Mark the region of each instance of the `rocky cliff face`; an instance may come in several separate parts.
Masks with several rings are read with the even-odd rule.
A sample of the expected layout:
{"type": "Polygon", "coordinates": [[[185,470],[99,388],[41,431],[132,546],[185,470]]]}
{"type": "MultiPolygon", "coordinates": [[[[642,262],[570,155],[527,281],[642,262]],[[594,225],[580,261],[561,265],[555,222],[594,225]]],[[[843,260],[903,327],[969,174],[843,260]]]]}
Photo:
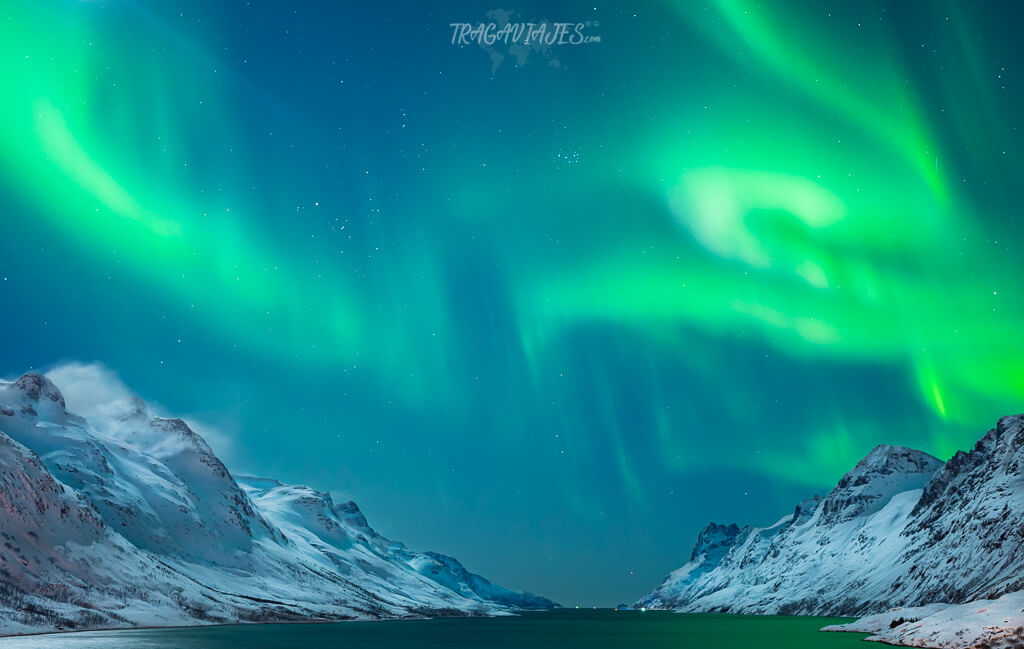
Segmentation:
{"type": "Polygon", "coordinates": [[[1005,417],[967,453],[960,453],[945,463],[922,452],[900,447],[880,446],[857,464],[826,497],[798,504],[794,514],[767,528],[710,525],[701,533],[690,560],[636,605],[685,611],[784,614],[860,615],[881,612],[893,607],[919,606],[936,602],[959,603],[1000,596],[1024,589],[1024,475],[1020,474],[1024,457],[1024,416],[1005,417]]]}
{"type": "Polygon", "coordinates": [[[180,419],[157,417],[138,399],[114,415],[93,422],[68,412],[59,388],[43,375],[30,374],[0,387],[0,633],[75,628],[274,620],[380,618],[440,615],[502,614],[517,608],[543,608],[555,605],[546,599],[502,588],[464,569],[456,560],[432,553],[416,553],[375,533],[354,502],[335,505],[327,494],[266,479],[235,477],[200,436],[180,419]]]}

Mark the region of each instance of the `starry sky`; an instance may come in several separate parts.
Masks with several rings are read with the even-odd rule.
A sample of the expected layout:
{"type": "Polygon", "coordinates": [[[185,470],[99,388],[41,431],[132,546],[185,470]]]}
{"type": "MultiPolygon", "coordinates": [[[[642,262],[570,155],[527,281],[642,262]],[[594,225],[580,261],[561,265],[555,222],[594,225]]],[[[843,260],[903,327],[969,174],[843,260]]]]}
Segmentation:
{"type": "Polygon", "coordinates": [[[417,549],[441,550],[502,584],[585,606],[634,601],[687,559],[696,533],[707,521],[770,524],[812,493],[823,493],[877,443],[906,444],[945,458],[974,442],[999,416],[1024,411],[1020,207],[1022,87],[1019,3],[743,2],[628,3],[482,4],[127,0],[34,2],[14,0],[0,7],[0,376],[71,362],[99,363],[145,398],[207,423],[215,448],[237,472],[275,476],[357,500],[378,530],[417,549]],[[580,22],[591,42],[528,47],[452,43],[452,22],[580,22]]]}

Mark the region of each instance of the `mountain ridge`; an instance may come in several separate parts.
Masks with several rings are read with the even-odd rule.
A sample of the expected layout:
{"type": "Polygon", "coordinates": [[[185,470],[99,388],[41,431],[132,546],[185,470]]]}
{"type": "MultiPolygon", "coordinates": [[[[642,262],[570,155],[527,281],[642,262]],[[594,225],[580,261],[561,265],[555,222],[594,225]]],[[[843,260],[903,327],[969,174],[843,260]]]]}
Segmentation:
{"type": "MultiPolygon", "coordinates": [[[[1024,598],[1024,457],[1024,415],[1003,416],[968,452],[960,451],[946,462],[906,447],[878,446],[846,474],[825,498],[816,497],[797,505],[792,516],[766,528],[729,526],[738,530],[725,548],[707,547],[704,537],[726,527],[713,523],[700,532],[689,562],[670,574],[656,589],[637,602],[638,607],[694,612],[860,616],[884,615],[891,609],[910,611],[932,606],[933,614],[948,607],[977,601],[996,602],[1024,598]]],[[[901,642],[923,642],[925,646],[964,647],[948,638],[935,645],[902,630],[901,642]]],[[[1005,630],[1016,618],[1009,616],[987,626],[1005,630]]],[[[920,628],[946,639],[936,625],[921,622],[920,628]]],[[[966,627],[958,637],[980,639],[966,627]]],[[[1011,603],[981,609],[1010,611],[1011,603]]],[[[941,627],[956,623],[948,612],[941,627]]],[[[879,632],[883,640],[897,635],[879,632]]]]}
{"type": "Polygon", "coordinates": [[[551,600],[504,588],[466,570],[457,560],[435,553],[416,553],[375,533],[354,502],[335,504],[329,494],[271,479],[234,476],[201,435],[180,418],[154,416],[138,397],[91,421],[67,411],[61,390],[44,375],[29,373],[10,383],[0,382],[0,576],[0,633],[107,627],[160,626],[237,622],[400,618],[446,615],[501,615],[523,608],[556,607],[551,600]]]}

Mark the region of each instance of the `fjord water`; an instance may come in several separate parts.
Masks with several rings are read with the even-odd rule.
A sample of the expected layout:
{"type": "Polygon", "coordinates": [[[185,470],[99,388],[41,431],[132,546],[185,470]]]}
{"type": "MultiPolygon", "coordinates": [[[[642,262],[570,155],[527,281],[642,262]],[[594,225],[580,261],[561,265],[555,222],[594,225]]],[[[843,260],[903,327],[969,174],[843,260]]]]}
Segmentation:
{"type": "Polygon", "coordinates": [[[739,649],[822,649],[863,647],[864,634],[819,632],[820,627],[845,621],[840,618],[687,614],[651,611],[572,610],[533,612],[514,617],[474,618],[320,624],[235,625],[231,626],[89,632],[0,639],[0,649],[38,649],[57,646],[68,649],[402,649],[422,648],[483,649],[646,649],[650,648],[739,649]]]}

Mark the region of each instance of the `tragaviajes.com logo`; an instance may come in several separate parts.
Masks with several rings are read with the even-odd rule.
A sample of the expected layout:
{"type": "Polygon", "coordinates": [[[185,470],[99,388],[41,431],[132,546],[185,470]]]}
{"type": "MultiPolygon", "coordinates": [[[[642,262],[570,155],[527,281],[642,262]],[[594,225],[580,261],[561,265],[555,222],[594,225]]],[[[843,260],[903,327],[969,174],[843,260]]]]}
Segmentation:
{"type": "Polygon", "coordinates": [[[601,37],[596,32],[600,24],[595,20],[571,22],[557,22],[544,19],[523,20],[516,11],[495,9],[486,12],[486,21],[474,22],[451,22],[451,44],[458,47],[478,47],[490,55],[492,75],[508,56],[513,56],[518,67],[525,65],[529,60],[542,59],[551,67],[560,68],[564,66],[555,51],[562,46],[575,46],[601,43],[601,37]]]}
{"type": "Polygon", "coordinates": [[[576,45],[601,42],[600,35],[588,35],[585,31],[588,26],[598,27],[595,21],[573,23],[563,22],[542,22],[538,24],[530,22],[507,23],[500,27],[496,22],[484,23],[451,23],[452,31],[452,45],[467,45],[473,43],[480,45],[493,45],[499,42],[506,45],[522,44],[527,47],[533,44],[542,46],[563,45],[576,45]]]}

